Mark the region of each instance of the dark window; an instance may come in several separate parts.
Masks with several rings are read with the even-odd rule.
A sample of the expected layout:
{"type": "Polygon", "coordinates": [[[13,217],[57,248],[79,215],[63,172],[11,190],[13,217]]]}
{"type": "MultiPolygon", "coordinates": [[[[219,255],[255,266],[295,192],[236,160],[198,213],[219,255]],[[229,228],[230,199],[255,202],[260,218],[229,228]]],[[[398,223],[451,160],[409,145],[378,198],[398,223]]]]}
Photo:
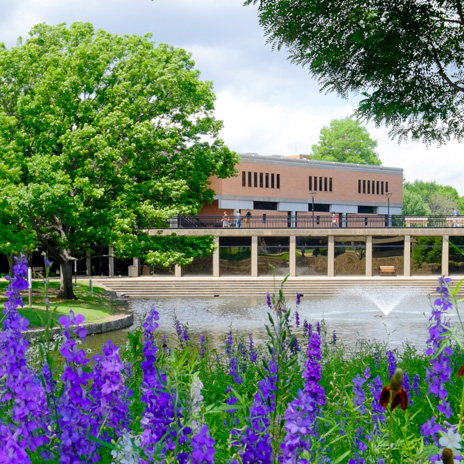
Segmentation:
{"type": "Polygon", "coordinates": [[[314,190],[312,188],[312,176],[309,176],[309,191],[310,191],[314,190]]]}
{"type": "Polygon", "coordinates": [[[389,193],[389,187],[388,182],[385,182],[385,193],[389,193]]]}
{"type": "Polygon", "coordinates": [[[260,184],[260,188],[263,188],[263,173],[261,173],[259,174],[260,184]]]}
{"type": "Polygon", "coordinates": [[[245,187],[246,185],[246,173],[244,170],[242,173],[242,186],[245,187]]]}
{"type": "Polygon", "coordinates": [[[381,181],[381,195],[385,194],[384,193],[384,183],[385,182],[381,181]]]}
{"type": "Polygon", "coordinates": [[[327,177],[324,177],[324,191],[327,191],[328,189],[328,181],[327,177]]]}
{"type": "MultiPolygon", "coordinates": [[[[329,212],[330,210],[330,205],[326,204],[322,204],[314,203],[314,211],[317,212],[329,212]]],[[[312,211],[312,202],[308,204],[308,211],[312,211]]]]}
{"type": "Polygon", "coordinates": [[[267,172],[265,175],[265,188],[269,188],[269,175],[267,172]]]}
{"type": "Polygon", "coordinates": [[[367,184],[367,193],[370,194],[370,182],[368,179],[367,184]]]}
{"type": "Polygon", "coordinates": [[[319,191],[322,191],[323,189],[323,184],[322,186],[323,178],[321,177],[319,177],[319,191]]]}
{"type": "Polygon", "coordinates": [[[358,192],[360,195],[361,191],[361,180],[358,180],[358,192]]]}
{"type": "Polygon", "coordinates": [[[253,202],[254,204],[253,209],[256,210],[277,210],[277,202],[256,201],[255,201],[253,202]]]}
{"type": "Polygon", "coordinates": [[[375,212],[375,207],[369,206],[365,206],[359,205],[358,208],[358,213],[361,214],[374,214],[375,212]]]}
{"type": "Polygon", "coordinates": [[[253,173],[254,181],[254,187],[257,187],[258,185],[258,173],[256,172],[253,173]]]}
{"type": "Polygon", "coordinates": [[[252,185],[252,173],[250,172],[248,172],[248,187],[251,187],[252,185]]]}
{"type": "Polygon", "coordinates": [[[273,174],[271,174],[271,188],[274,188],[275,186],[275,175],[273,174]]]}
{"type": "Polygon", "coordinates": [[[366,181],[364,180],[362,181],[363,185],[363,189],[362,193],[365,194],[366,192],[366,181]]]}
{"type": "Polygon", "coordinates": [[[377,196],[379,193],[379,181],[376,182],[376,188],[377,186],[376,190],[377,196]]]}
{"type": "Polygon", "coordinates": [[[329,178],[329,191],[332,192],[332,178],[329,178]]]}
{"type": "Polygon", "coordinates": [[[276,188],[279,189],[280,189],[280,174],[276,174],[276,188]]]}
{"type": "Polygon", "coordinates": [[[317,178],[318,177],[314,176],[314,190],[316,191],[318,190],[317,185],[317,178]]]}

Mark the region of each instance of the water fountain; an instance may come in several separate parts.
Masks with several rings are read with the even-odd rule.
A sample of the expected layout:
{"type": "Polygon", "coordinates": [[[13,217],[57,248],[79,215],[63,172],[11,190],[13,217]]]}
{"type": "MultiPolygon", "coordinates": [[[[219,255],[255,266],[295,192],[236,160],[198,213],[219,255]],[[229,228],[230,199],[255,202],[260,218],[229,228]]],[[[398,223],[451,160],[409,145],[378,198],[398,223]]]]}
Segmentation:
{"type": "MultiPolygon", "coordinates": [[[[427,338],[427,329],[429,325],[430,301],[429,296],[419,294],[407,288],[385,288],[374,290],[359,286],[339,296],[317,297],[303,296],[298,311],[302,322],[305,318],[311,324],[324,320],[329,337],[335,329],[339,339],[348,345],[354,345],[359,338],[387,343],[392,348],[401,346],[405,340],[423,349],[427,338]]],[[[174,335],[174,316],[187,325],[192,338],[198,340],[202,334],[206,334],[212,344],[222,343],[223,338],[230,330],[247,338],[250,331],[258,342],[266,338],[264,324],[268,323],[266,297],[241,296],[233,298],[229,297],[209,298],[184,298],[166,297],[153,300],[133,300],[128,303],[135,316],[135,324],[140,324],[151,305],[155,305],[160,314],[160,332],[174,335]]],[[[115,332],[93,336],[91,344],[98,348],[108,338],[117,343],[125,343],[127,329],[115,332]]],[[[293,312],[296,308],[295,296],[287,295],[288,305],[293,312]]]]}

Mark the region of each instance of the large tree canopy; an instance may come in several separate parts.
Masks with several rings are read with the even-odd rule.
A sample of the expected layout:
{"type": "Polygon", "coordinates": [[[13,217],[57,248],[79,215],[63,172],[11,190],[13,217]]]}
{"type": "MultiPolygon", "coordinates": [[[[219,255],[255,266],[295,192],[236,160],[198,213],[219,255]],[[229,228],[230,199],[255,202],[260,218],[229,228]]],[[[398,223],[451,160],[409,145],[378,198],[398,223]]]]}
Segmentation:
{"type": "Polygon", "coordinates": [[[53,260],[61,265],[61,295],[72,298],[72,262],[94,244],[114,246],[118,257],[138,256],[152,262],[185,264],[195,257],[212,251],[212,238],[177,239],[173,237],[148,236],[147,229],[166,225],[168,218],[178,214],[193,214],[214,197],[207,180],[211,175],[226,177],[234,174],[234,166],[238,159],[217,136],[222,124],[213,117],[214,96],[211,83],[201,81],[188,52],[165,45],[155,46],[149,36],[121,36],[94,29],[90,23],[74,23],[69,27],[40,24],[33,28],[28,39],[10,49],[0,46],[0,151],[8,151],[1,168],[14,173],[8,181],[0,182],[0,201],[13,217],[21,217],[53,260]]]}
{"type": "Polygon", "coordinates": [[[313,145],[312,150],[311,159],[329,161],[358,164],[379,165],[382,163],[375,152],[377,142],[371,139],[367,129],[360,124],[357,120],[347,117],[348,118],[332,120],[329,127],[325,126],[321,129],[320,137],[318,144],[313,145]]]}
{"type": "Polygon", "coordinates": [[[403,214],[408,215],[437,215],[450,216],[455,208],[459,209],[460,214],[464,214],[464,200],[453,187],[440,185],[435,182],[416,181],[412,182],[405,182],[403,188],[403,214]]]}
{"type": "Polygon", "coordinates": [[[336,92],[344,98],[351,92],[363,94],[363,98],[358,107],[359,116],[392,126],[391,135],[399,137],[444,142],[454,137],[461,139],[464,133],[464,66],[463,40],[464,16],[462,1],[412,0],[246,0],[245,4],[258,4],[259,19],[270,42],[278,48],[287,47],[293,61],[308,68],[318,80],[323,90],[336,92]]]}

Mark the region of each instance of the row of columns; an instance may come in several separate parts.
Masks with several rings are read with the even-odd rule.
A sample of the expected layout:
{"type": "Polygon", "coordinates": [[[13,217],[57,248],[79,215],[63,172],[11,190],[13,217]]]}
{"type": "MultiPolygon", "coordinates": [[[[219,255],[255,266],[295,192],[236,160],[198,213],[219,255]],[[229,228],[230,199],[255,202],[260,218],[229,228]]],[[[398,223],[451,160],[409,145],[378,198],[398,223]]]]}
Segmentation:
{"type": "MultiPolygon", "coordinates": [[[[251,236],[251,277],[258,277],[258,236],[251,236]]],[[[335,236],[328,236],[328,277],[335,277],[335,236]]],[[[373,236],[366,236],[366,277],[371,277],[373,274],[373,236]]],[[[411,274],[411,236],[408,235],[404,237],[404,276],[409,277],[411,274]]],[[[291,277],[296,277],[296,236],[289,236],[289,273],[291,277]]],[[[448,275],[449,271],[449,236],[443,236],[442,247],[442,275],[448,275]]],[[[213,277],[220,277],[219,237],[215,237],[215,242],[216,248],[213,254],[213,277]]],[[[181,268],[176,265],[176,277],[181,277],[181,268]]]]}
{"type": "MultiPolygon", "coordinates": [[[[365,274],[367,278],[373,275],[373,236],[366,236],[366,267],[365,274]]],[[[251,277],[258,277],[258,236],[251,236],[251,277]]],[[[328,237],[328,277],[335,277],[335,238],[333,235],[328,237]]],[[[411,274],[411,236],[407,235],[404,238],[404,276],[408,278],[411,274]]],[[[291,277],[296,277],[296,236],[289,236],[289,273],[291,277]]],[[[442,254],[441,275],[448,275],[449,271],[449,236],[443,236],[442,247],[442,254]]],[[[214,239],[216,247],[213,253],[213,277],[220,277],[220,267],[219,236],[214,239]]],[[[109,252],[109,275],[114,277],[114,248],[110,247],[109,252]]],[[[182,277],[182,269],[180,265],[175,265],[174,276],[178,278],[182,277]]],[[[133,258],[133,268],[138,269],[138,258],[133,258]]]]}

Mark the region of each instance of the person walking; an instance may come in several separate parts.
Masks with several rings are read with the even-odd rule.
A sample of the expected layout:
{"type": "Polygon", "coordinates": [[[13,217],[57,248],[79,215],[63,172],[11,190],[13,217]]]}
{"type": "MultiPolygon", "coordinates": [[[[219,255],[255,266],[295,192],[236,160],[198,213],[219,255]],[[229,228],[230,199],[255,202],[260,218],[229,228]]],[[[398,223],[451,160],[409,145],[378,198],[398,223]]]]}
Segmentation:
{"type": "Polygon", "coordinates": [[[230,220],[228,216],[226,211],[224,211],[223,218],[221,219],[222,223],[222,227],[225,228],[229,228],[230,226],[230,220]]]}
{"type": "Polygon", "coordinates": [[[252,216],[251,211],[247,208],[244,221],[245,227],[250,227],[251,218],[252,216]]]}
{"type": "Polygon", "coordinates": [[[454,208],[453,213],[453,227],[459,227],[458,221],[457,220],[457,216],[459,215],[457,210],[458,209],[454,208]]]}

